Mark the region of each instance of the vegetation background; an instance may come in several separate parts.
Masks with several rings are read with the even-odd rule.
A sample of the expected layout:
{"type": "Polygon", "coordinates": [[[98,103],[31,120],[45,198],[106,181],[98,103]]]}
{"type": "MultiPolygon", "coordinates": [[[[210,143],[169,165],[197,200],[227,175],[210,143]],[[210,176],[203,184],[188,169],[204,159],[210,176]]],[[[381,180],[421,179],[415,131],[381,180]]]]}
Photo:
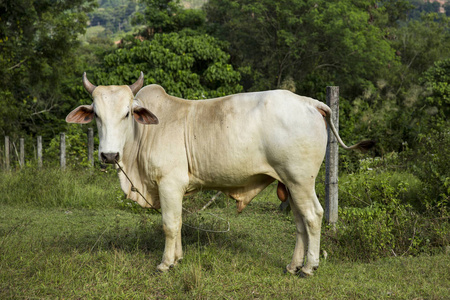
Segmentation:
{"type": "MultiPolygon", "coordinates": [[[[153,291],[148,298],[181,297],[202,297],[233,298],[268,298],[277,294],[292,299],[304,285],[313,290],[303,291],[305,298],[358,298],[369,292],[369,298],[445,298],[449,290],[450,267],[448,258],[450,235],[449,208],[450,180],[450,133],[448,120],[450,104],[450,4],[415,0],[313,0],[231,0],[187,1],[151,0],[132,1],[118,0],[7,0],[0,3],[0,136],[10,136],[14,150],[20,136],[26,139],[27,169],[0,172],[0,254],[0,295],[7,297],[85,297],[109,290],[111,297],[142,296],[141,284],[153,291]],[[158,216],[143,212],[122,198],[115,176],[100,174],[88,167],[86,149],[86,126],[65,124],[64,117],[77,105],[92,102],[80,83],[84,70],[94,84],[125,84],[135,82],[141,70],[145,73],[145,84],[160,83],[170,94],[192,99],[200,99],[241,92],[282,88],[325,101],[325,86],[340,86],[340,135],[349,142],[367,138],[377,139],[377,148],[366,154],[340,152],[340,219],[334,230],[323,224],[322,245],[329,258],[317,275],[329,280],[313,279],[304,284],[288,278],[277,280],[292,251],[292,220],[276,210],[278,204],[271,187],[254,201],[245,218],[234,216],[225,199],[218,200],[212,211],[226,214],[233,225],[232,234],[203,234],[186,228],[184,234],[189,255],[178,273],[156,279],[150,274],[162,251],[162,235],[158,216]],[[65,174],[56,170],[59,132],[67,132],[69,169],[65,174]],[[35,169],[36,135],[42,135],[45,149],[43,170],[35,169]],[[253,249],[252,244],[265,245],[260,249],[253,249]],[[360,290],[356,283],[366,282],[360,290]],[[423,283],[413,289],[414,281],[423,283]]],[[[206,192],[187,200],[186,205],[198,208],[212,196],[206,192]]],[[[323,179],[318,181],[317,194],[323,199],[323,179]]]]}

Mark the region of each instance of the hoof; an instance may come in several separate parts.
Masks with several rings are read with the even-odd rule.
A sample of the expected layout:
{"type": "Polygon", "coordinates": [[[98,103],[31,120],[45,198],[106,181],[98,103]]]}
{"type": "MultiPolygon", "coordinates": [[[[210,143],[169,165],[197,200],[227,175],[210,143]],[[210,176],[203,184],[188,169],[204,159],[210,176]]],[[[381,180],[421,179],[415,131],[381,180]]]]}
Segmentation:
{"type": "Polygon", "coordinates": [[[160,266],[158,266],[154,272],[152,274],[156,276],[160,276],[167,273],[173,269],[174,269],[175,265],[173,264],[168,267],[164,268],[160,268],[160,266]]]}
{"type": "Polygon", "coordinates": [[[157,271],[161,272],[162,273],[167,273],[165,272],[169,271],[169,269],[173,268],[173,264],[169,266],[168,266],[164,264],[161,264],[156,267],[157,271]]]}
{"type": "Polygon", "coordinates": [[[300,268],[298,267],[294,268],[296,269],[292,269],[291,270],[290,265],[289,263],[284,270],[284,274],[289,274],[287,273],[291,274],[296,275],[298,272],[300,268]]]}
{"type": "Polygon", "coordinates": [[[304,272],[300,270],[297,274],[298,277],[300,278],[304,278],[311,277],[313,274],[312,273],[310,274],[304,272]]]}
{"type": "Polygon", "coordinates": [[[173,263],[175,264],[168,265],[168,266],[164,264],[161,264],[156,267],[156,271],[160,273],[166,273],[173,269],[174,269],[177,264],[178,263],[173,263]]]}
{"type": "Polygon", "coordinates": [[[158,269],[155,270],[155,271],[151,273],[152,276],[157,277],[162,275],[166,272],[164,272],[158,269]]]}
{"type": "Polygon", "coordinates": [[[313,271],[314,270],[318,268],[319,267],[313,267],[313,269],[312,271],[311,269],[304,268],[300,268],[302,269],[298,270],[297,275],[298,276],[301,278],[304,278],[313,276],[313,271]]]}

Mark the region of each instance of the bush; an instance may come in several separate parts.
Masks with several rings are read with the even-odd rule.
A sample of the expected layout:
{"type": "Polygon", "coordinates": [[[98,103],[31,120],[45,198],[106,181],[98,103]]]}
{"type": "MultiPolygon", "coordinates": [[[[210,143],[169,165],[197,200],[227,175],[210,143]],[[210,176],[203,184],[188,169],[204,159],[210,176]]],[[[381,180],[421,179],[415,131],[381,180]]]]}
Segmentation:
{"type": "Polygon", "coordinates": [[[339,209],[341,221],[339,228],[339,232],[340,246],[346,248],[347,256],[361,259],[368,260],[390,255],[390,251],[395,247],[395,238],[392,229],[393,222],[392,217],[388,212],[386,206],[376,203],[373,205],[362,208],[351,208],[339,209]]]}
{"type": "Polygon", "coordinates": [[[423,182],[423,189],[422,210],[424,211],[433,209],[438,211],[449,208],[450,186],[450,131],[447,126],[439,130],[433,130],[425,134],[419,135],[418,146],[413,150],[408,150],[401,154],[405,165],[408,165],[408,170],[423,182]]]}
{"type": "Polygon", "coordinates": [[[340,208],[340,220],[336,227],[336,232],[325,229],[324,236],[324,247],[330,249],[333,254],[341,259],[369,261],[384,257],[391,256],[417,255],[421,253],[431,254],[436,252],[440,252],[448,246],[450,241],[450,226],[447,218],[442,218],[419,214],[407,205],[385,205],[376,202],[373,205],[361,208],[340,208]]]}
{"type": "Polygon", "coordinates": [[[422,192],[424,184],[417,176],[406,171],[403,171],[399,168],[395,168],[400,171],[385,170],[385,165],[394,165],[398,160],[398,156],[395,152],[384,159],[379,158],[360,160],[360,170],[355,173],[342,175],[340,179],[340,191],[341,193],[340,204],[347,207],[364,207],[372,205],[376,202],[387,205],[394,201],[407,205],[411,205],[416,208],[420,207],[423,196],[422,192]]]}
{"type": "Polygon", "coordinates": [[[400,155],[392,153],[383,158],[365,159],[359,162],[360,168],[356,173],[340,176],[340,186],[339,221],[335,226],[336,231],[331,231],[325,226],[324,232],[323,247],[342,259],[357,260],[372,260],[382,257],[394,255],[416,255],[420,253],[431,253],[437,251],[449,245],[450,239],[450,229],[448,207],[448,191],[443,187],[438,187],[442,179],[449,180],[437,175],[442,171],[441,165],[437,166],[438,162],[432,158],[438,157],[447,151],[441,151],[439,155],[423,156],[419,159],[406,161],[406,151],[400,155]],[[419,171],[412,167],[405,168],[410,165],[423,167],[419,171]],[[430,176],[424,176],[426,171],[430,176]],[[435,188],[431,193],[430,188],[435,188]]]}
{"type": "Polygon", "coordinates": [[[346,243],[345,247],[350,251],[350,257],[361,259],[370,260],[394,254],[398,252],[407,252],[409,247],[408,238],[412,235],[410,231],[414,222],[417,221],[417,215],[409,203],[412,193],[408,188],[411,183],[421,185],[416,178],[407,173],[383,172],[378,172],[370,167],[370,162],[364,160],[361,164],[362,170],[357,174],[348,175],[346,181],[342,181],[342,189],[346,191],[340,205],[340,216],[339,237],[342,243],[346,243]]]}
{"type": "MultiPolygon", "coordinates": [[[[91,166],[91,165],[88,159],[88,144],[87,135],[82,129],[88,129],[76,124],[67,124],[67,131],[65,136],[66,144],[66,166],[72,168],[85,168],[91,166]]],[[[59,164],[60,154],[60,135],[56,135],[50,142],[50,146],[45,150],[45,160],[49,162],[50,165],[55,166],[59,164]]],[[[98,156],[98,150],[94,150],[94,161],[98,156]]]]}

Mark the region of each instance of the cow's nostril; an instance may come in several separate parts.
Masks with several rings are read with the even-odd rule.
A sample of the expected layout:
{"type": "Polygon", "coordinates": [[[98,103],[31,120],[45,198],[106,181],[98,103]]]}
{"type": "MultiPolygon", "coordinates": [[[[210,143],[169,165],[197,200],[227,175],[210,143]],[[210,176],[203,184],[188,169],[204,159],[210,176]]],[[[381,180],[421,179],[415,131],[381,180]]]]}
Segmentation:
{"type": "Polygon", "coordinates": [[[119,160],[120,156],[118,152],[114,153],[103,153],[103,152],[99,155],[101,156],[101,160],[105,163],[109,163],[112,164],[119,160]]]}

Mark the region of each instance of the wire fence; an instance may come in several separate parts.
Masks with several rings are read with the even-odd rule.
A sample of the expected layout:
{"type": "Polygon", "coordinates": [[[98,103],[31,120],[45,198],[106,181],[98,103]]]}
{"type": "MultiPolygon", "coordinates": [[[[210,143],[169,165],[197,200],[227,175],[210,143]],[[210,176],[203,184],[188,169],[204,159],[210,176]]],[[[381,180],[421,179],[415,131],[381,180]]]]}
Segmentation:
{"type": "MultiPolygon", "coordinates": [[[[43,141],[42,136],[37,136],[35,141],[26,141],[24,137],[14,141],[8,136],[4,136],[4,146],[0,151],[0,156],[3,158],[1,162],[1,169],[7,171],[24,168],[28,164],[35,165],[39,168],[42,168],[44,164],[44,160],[43,141]],[[30,153],[25,153],[25,148],[30,149],[30,153]],[[28,147],[25,147],[26,142],[28,147]]],[[[62,170],[65,170],[67,165],[67,152],[66,133],[60,133],[59,140],[59,165],[62,170]]],[[[87,135],[87,155],[90,166],[94,166],[94,131],[92,128],[88,128],[87,135]]]]}

